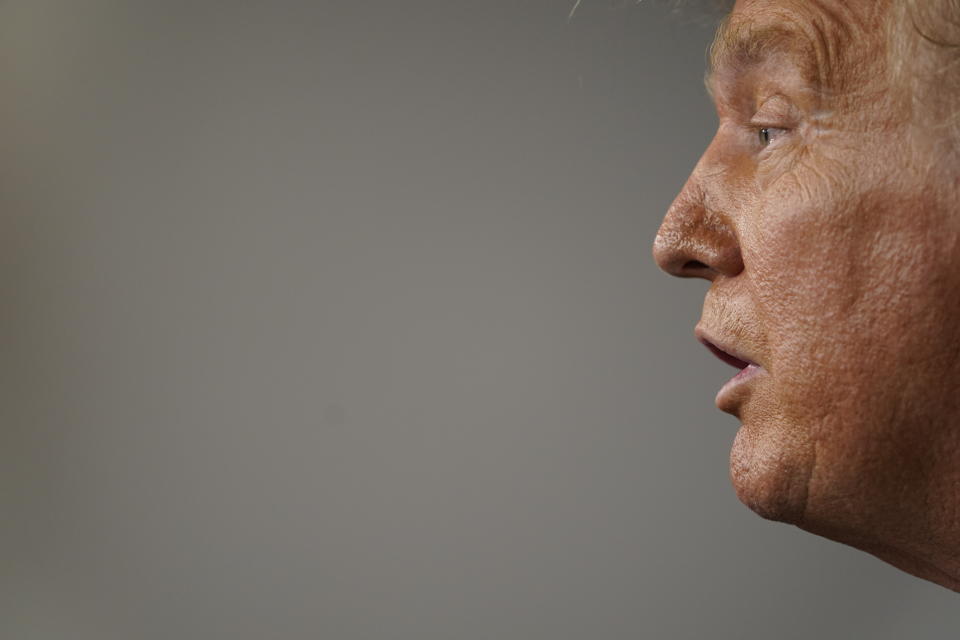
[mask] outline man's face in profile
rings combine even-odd
[[[757,513],[862,548],[912,573],[960,590],[960,261],[960,213],[957,209],[958,150],[939,114],[921,98],[938,82],[920,42],[907,55],[905,42],[921,41],[902,20],[897,0],[739,0],[717,36],[708,83],[719,117],[719,129],[664,219],[653,250],[660,266],[673,275],[711,280],[696,335],[716,353],[742,370],[717,396],[717,406],[742,422],[731,452],[731,475],[739,498]]]

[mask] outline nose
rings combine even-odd
[[[739,274],[744,267],[737,235],[731,221],[730,211],[724,211],[724,207],[713,207],[710,197],[696,169],[669,209],[654,241],[653,252],[654,258],[661,269],[674,276],[689,278],[698,277],[713,281],[721,276],[733,277]],[[716,184],[713,188],[723,188]]]

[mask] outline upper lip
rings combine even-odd
[[[741,350],[734,346],[728,341],[722,341],[714,337],[707,331],[697,326],[695,333],[698,340],[702,343],[715,355],[721,360],[739,369],[744,369],[750,365],[759,366],[755,361]]]

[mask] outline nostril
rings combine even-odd
[[[709,268],[706,264],[696,260],[690,260],[684,264],[683,269],[685,271],[698,271],[709,270]]]

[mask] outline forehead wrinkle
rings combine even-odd
[[[708,77],[708,86],[713,84],[714,78],[724,72],[742,73],[777,55],[792,53],[799,54],[798,60],[805,75],[815,78],[821,75],[816,68],[819,61],[817,56],[811,57],[811,46],[804,34],[788,23],[781,23],[769,25],[759,24],[752,21],[738,21],[726,20],[721,26],[710,49]]]
[[[813,44],[813,51],[816,56],[821,78],[821,86],[834,85],[838,80],[843,59],[843,54],[849,47],[854,38],[854,26],[860,21],[858,16],[847,6],[824,0],[809,0],[812,16],[806,23],[806,29]],[[867,37],[863,33],[861,37]]]
[[[849,25],[852,18],[844,8],[838,8],[820,0],[807,0],[802,11],[787,7],[762,12],[755,11],[744,15],[732,14],[721,23],[709,52],[709,66],[707,76],[708,91],[713,95],[714,79],[721,73],[731,72],[738,75],[778,55],[786,55],[796,64],[806,80],[819,92],[824,92],[835,84],[842,53],[853,36]]]

